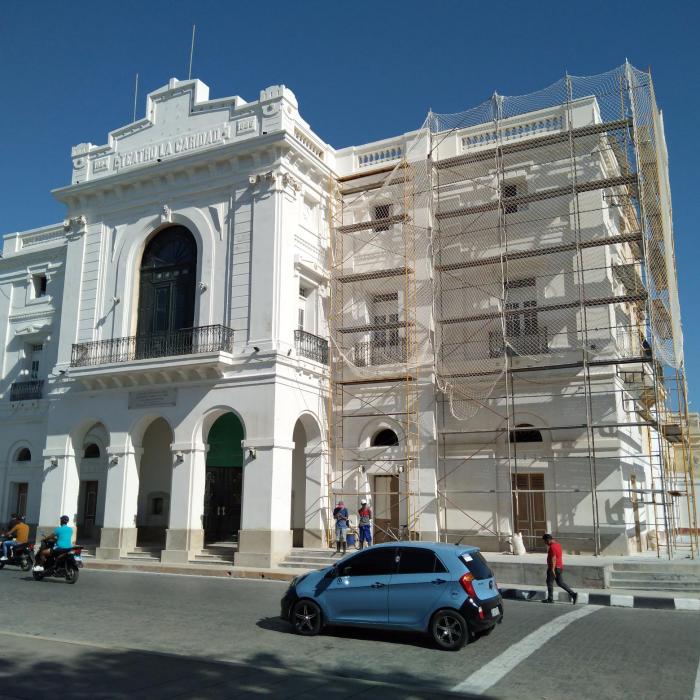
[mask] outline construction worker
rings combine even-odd
[[[333,512],[333,516],[336,522],[336,527],[335,531],[336,537],[336,554],[340,554],[342,544],[342,553],[345,554],[347,549],[347,534],[349,515],[347,508],[345,506],[344,501],[340,500]]]
[[[360,549],[363,549],[365,541],[368,547],[372,544],[371,522],[372,514],[371,508],[368,505],[367,499],[363,498],[358,512],[359,519],[358,524]]]

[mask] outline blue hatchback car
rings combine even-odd
[[[447,650],[459,650],[470,637],[490,632],[503,618],[502,599],[492,572],[478,548],[444,543],[418,542],[397,542],[378,545],[346,557],[333,566],[295,578],[281,601],[281,616],[292,624],[296,632],[303,635],[316,635],[327,625],[344,625],[427,632],[438,647]]]

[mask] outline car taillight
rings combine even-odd
[[[468,595],[473,598],[476,598],[476,593],[473,584],[474,576],[470,573],[465,573],[459,580],[460,584]]]

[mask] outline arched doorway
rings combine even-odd
[[[103,526],[105,505],[107,472],[107,458],[105,446],[109,444],[109,435],[103,423],[97,423],[87,431],[80,447],[76,446],[76,459],[78,466],[80,483],[79,488],[77,519],[77,534],[81,543],[88,543],[99,542],[100,531]]]
[[[197,249],[195,239],[186,227],[180,226],[171,226],[157,233],[148,243],[143,253],[140,270],[139,294],[137,328],[138,344],[137,352],[139,357],[160,356],[171,354],[183,354],[182,344],[188,339],[179,337],[178,330],[191,328],[194,324],[195,293],[197,266]]]
[[[169,521],[170,497],[172,478],[172,464],[171,445],[173,441],[173,433],[168,423],[162,418],[157,418],[149,425],[144,434],[142,442],[143,452],[141,456],[139,468],[139,486],[136,522],[138,530],[137,545],[144,546],[164,547],[165,543],[165,536]]]
[[[240,420],[234,413],[230,412],[222,415],[216,420],[209,431],[207,440],[209,447],[206,460],[206,476],[203,524],[205,543],[237,541],[241,522],[241,511],[243,476],[243,451],[241,443],[244,438],[244,429]]]
[[[296,421],[293,432],[294,449],[292,455],[292,471],[290,528],[292,532],[292,543],[294,547],[320,547],[323,541],[322,504],[321,500],[323,476],[323,455],[321,431],[317,422],[311,415],[305,414]]]

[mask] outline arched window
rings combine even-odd
[[[371,446],[394,446],[399,444],[398,438],[395,432],[390,429],[383,429],[374,435],[371,441]]]
[[[540,431],[536,429],[534,429],[532,425],[523,423],[516,425],[516,430],[512,430],[510,433],[510,443],[525,443],[542,442],[542,435]]]
[[[92,459],[95,458],[99,458],[101,453],[98,445],[94,443],[90,443],[85,447],[84,454],[84,458],[88,458]]]
[[[26,462],[31,461],[32,456],[30,450],[25,447],[19,450],[16,455],[15,460],[18,462]]]
[[[141,263],[140,272],[138,319],[137,335],[168,334],[184,328],[192,328],[194,320],[195,290],[197,267],[197,249],[195,240],[189,230],[182,226],[171,226],[157,233],[149,242],[144,251]]]

